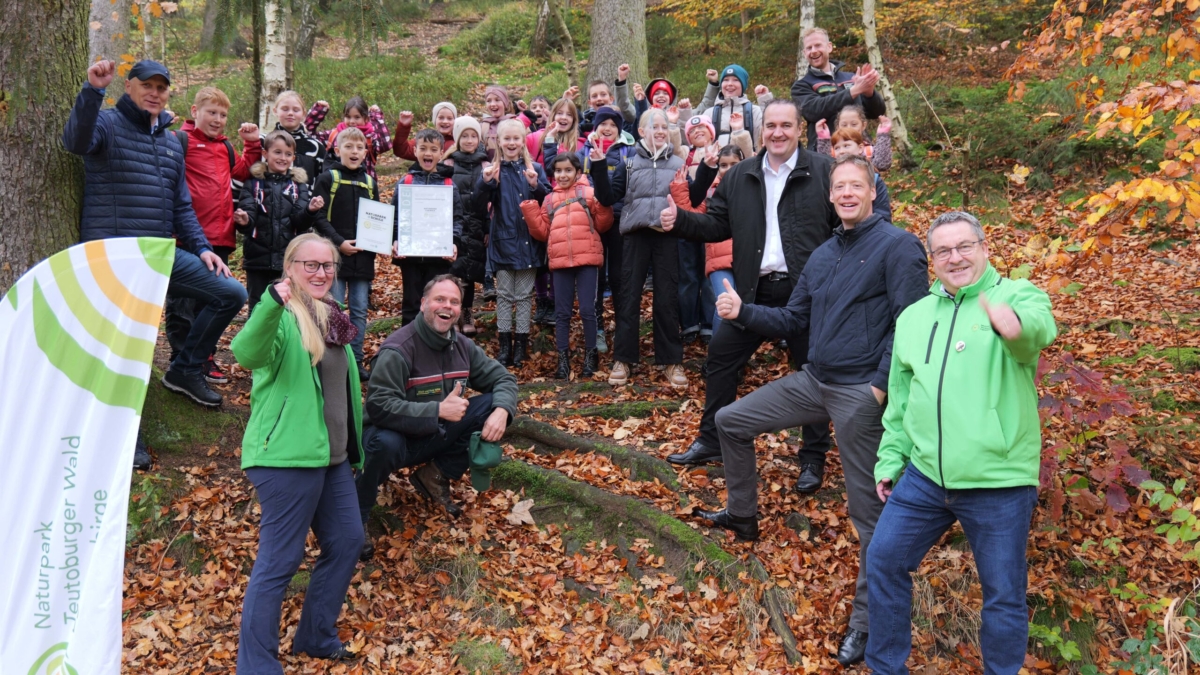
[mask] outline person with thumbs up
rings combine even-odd
[[[462,309],[462,287],[457,277],[445,273],[435,277],[425,286],[418,317],[384,340],[372,366],[372,375],[364,404],[363,443],[366,459],[356,485],[362,523],[366,523],[381,486],[396,469],[418,466],[408,479],[419,494],[441,506],[452,517],[462,513],[462,507],[452,499],[451,481],[461,478],[469,466],[468,447],[472,434],[479,431],[482,441],[498,442],[517,411],[517,380],[506,368],[456,329]],[[374,546],[368,539],[362,553],[369,559]],[[467,398],[465,392],[468,387],[479,394]]]

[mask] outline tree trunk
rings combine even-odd
[[[748,55],[750,47],[750,34],[747,28],[749,21],[749,11],[743,8],[740,13],[740,35],[741,39],[740,54],[744,58]]]
[[[894,93],[889,80],[885,73],[882,56],[877,37],[875,19],[875,0],[863,0],[864,41],[867,48],[869,60],[873,68],[879,72],[880,76],[877,86],[885,103],[887,114],[892,122],[892,143],[895,150],[900,153],[907,153],[910,147],[907,131]]]
[[[89,62],[105,59],[121,62],[120,55],[128,53],[129,43],[127,33],[129,25],[130,5],[129,0],[91,0],[89,24],[90,29],[89,38]]]
[[[593,8],[591,53],[588,63],[587,80],[615,81],[618,66],[627,62],[631,67],[630,81],[647,82],[648,66],[645,22],[646,0],[596,0]]]
[[[0,294],[6,291],[31,266],[78,241],[83,178],[81,161],[61,148],[60,136],[89,63],[89,3],[81,0],[37,4],[37,16],[31,15],[26,0],[0,0],[0,176],[0,224]],[[120,87],[117,81],[109,90],[113,97]]]
[[[288,73],[289,52],[293,44],[290,31],[291,15],[291,0],[266,0],[264,5],[265,23],[265,49],[262,62],[262,81],[259,96],[259,126],[264,129],[273,127],[275,122],[272,110],[273,103],[279,93],[289,88]]]
[[[249,7],[252,18],[251,53],[251,97],[257,102],[263,89],[263,57],[262,48],[264,25],[262,0],[250,0]]]
[[[561,9],[557,5],[555,0],[545,0],[549,10],[549,14],[553,19],[560,38],[562,52],[564,57],[565,67],[571,86],[580,87],[577,64],[575,58],[575,46]]]
[[[308,60],[312,58],[316,35],[318,27],[316,15],[316,0],[297,0],[296,7],[299,18],[294,22],[297,26],[297,34],[294,58],[301,60]]]
[[[153,47],[152,36],[150,25],[151,14],[149,9],[151,4],[150,0],[141,0],[139,3],[139,26],[142,32],[143,40],[142,59],[154,59],[154,56],[151,51]]]
[[[539,7],[538,18],[534,35],[531,45],[530,54],[532,58],[540,60],[544,58],[546,54],[547,42],[547,37],[550,20],[550,7],[547,0],[543,0]]]
[[[221,6],[221,0],[207,0],[205,3],[205,8],[199,47],[200,51],[212,51],[215,46],[215,39]],[[93,0],[93,2],[105,3],[108,0]]]
[[[815,0],[801,0],[800,5],[800,36],[797,60],[797,79],[802,78],[806,71],[808,66],[806,58],[804,54],[803,39],[803,35],[806,30],[815,26]]]

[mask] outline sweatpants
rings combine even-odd
[[[635,365],[639,360],[639,348],[642,289],[652,260],[655,271],[653,298],[653,314],[654,358],[657,365],[682,364],[683,350],[680,330],[678,286],[678,238],[645,227],[624,235],[623,267],[621,283],[623,291],[617,302],[614,360]]]
[[[513,313],[515,307],[516,317],[516,334],[526,334],[530,333],[531,312],[536,274],[536,269],[514,270],[496,270],[496,287],[497,291],[496,310],[497,331],[503,333],[513,332]]]
[[[849,515],[860,539],[859,564],[850,627],[865,632],[869,630],[867,607],[867,550],[884,505],[875,494],[874,469],[883,428],[882,421],[883,408],[876,399],[869,382],[849,385],[823,383],[812,376],[806,365],[803,370],[771,382],[716,412],[716,421],[726,476],[729,514],[741,517],[754,517],[758,509],[758,479],[754,442],[757,435],[805,425],[825,425],[832,419],[844,473]]]
[[[556,349],[561,352],[569,349],[570,322],[576,297],[580,298],[579,310],[582,323],[586,351],[596,348],[597,317],[594,306],[590,301],[595,294],[599,270],[597,266],[581,266],[552,270],[556,320],[555,329]]]
[[[422,258],[406,258],[399,261],[402,277],[402,303],[401,310],[402,324],[406,325],[415,319],[420,310],[420,305],[426,284],[435,277],[450,271],[451,262],[437,258],[420,257]]]
[[[317,538],[321,553],[312,569],[298,626],[293,639],[292,653],[321,657],[331,654],[341,646],[336,625],[364,540],[364,531],[359,515],[354,481],[349,461],[331,467],[305,468],[252,467],[245,473],[253,484],[261,507],[258,550],[244,598],[238,649],[237,672],[248,675],[282,675],[284,671],[278,659],[282,603],[290,581],[304,559],[306,538],[310,527]]]

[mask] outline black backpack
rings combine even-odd
[[[231,192],[234,208],[236,211],[239,196],[244,183],[233,178],[232,173],[236,163],[236,152],[232,143],[227,138],[223,141],[228,153],[228,158],[231,175]],[[180,142],[182,149],[182,154],[186,168],[186,158],[189,142],[189,135],[186,131],[178,130],[174,132]]]

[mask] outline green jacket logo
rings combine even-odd
[[[28,671],[28,675],[78,675],[77,670],[66,661],[66,651],[69,643],[63,642],[49,648],[35,661]]]

